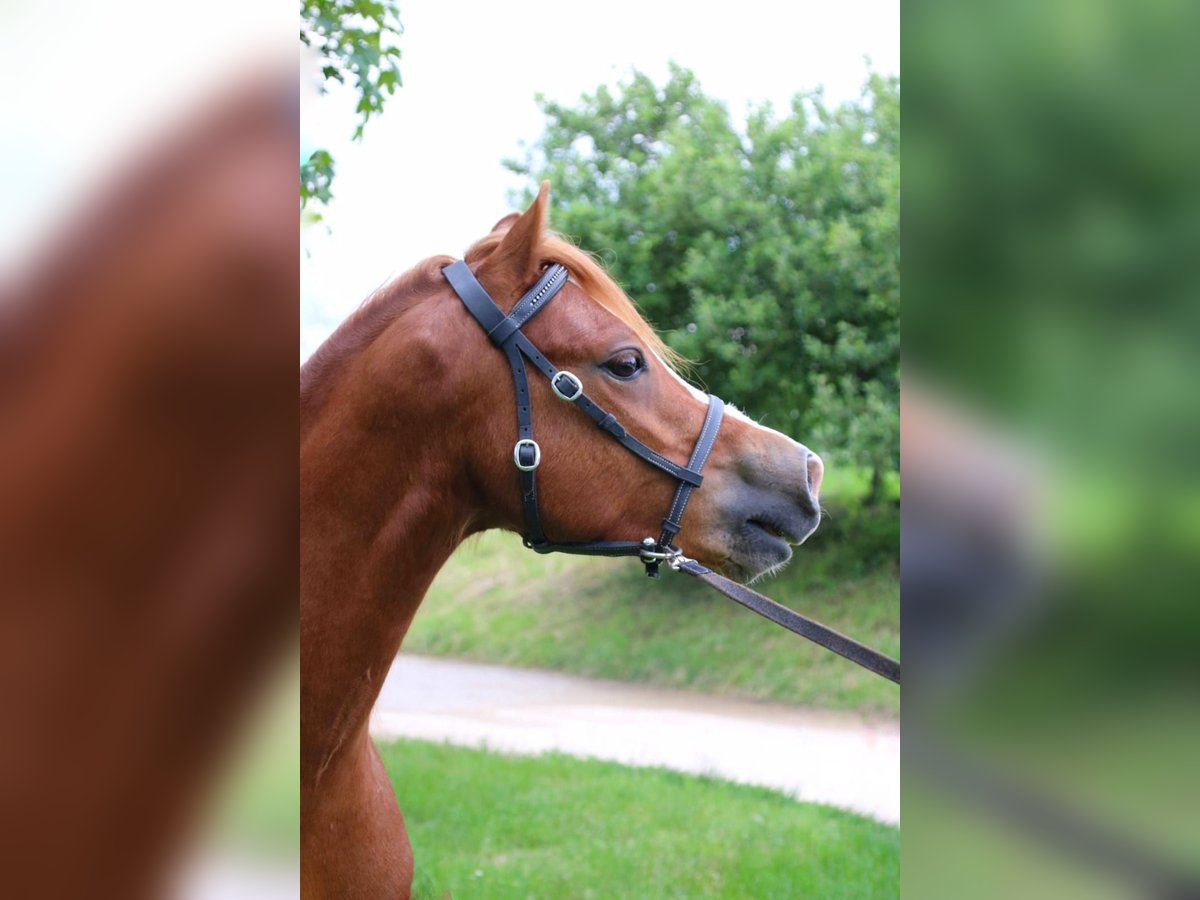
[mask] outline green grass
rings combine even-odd
[[[771,791],[657,769],[637,769],[554,754],[538,757],[512,757],[418,741],[401,741],[380,747],[404,811],[416,860],[415,897],[424,900],[487,898],[674,898],[678,897],[767,898],[866,898],[899,896],[899,830],[837,809],[798,802]]]
[[[635,561],[535,555],[510,534],[488,533],[467,542],[440,573],[423,604],[405,643],[405,651],[556,670],[748,698],[892,715],[899,714],[899,688],[757,616],[690,578],[666,571],[660,580],[647,579]],[[899,652],[899,581],[895,553],[895,509],[876,516],[835,513],[797,554],[787,571],[757,586],[765,594],[893,656]]]

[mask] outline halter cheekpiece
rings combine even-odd
[[[468,311],[477,320],[492,342],[505,353],[512,372],[516,394],[518,437],[511,454],[519,475],[525,530],[524,545],[540,553],[560,552],[613,557],[636,556],[644,563],[648,575],[657,578],[661,561],[676,567],[685,559],[674,543],[681,529],[681,520],[691,494],[702,482],[702,471],[714,445],[723,418],[724,402],[710,394],[704,422],[686,467],[664,457],[627,432],[615,417],[588,398],[578,375],[556,368],[521,331],[522,326],[548,305],[568,281],[568,269],[556,263],[547,268],[537,282],[505,315],[463,261],[457,261],[442,271]],[[537,470],[542,460],[542,450],[534,438],[531,397],[525,363],[526,359],[548,379],[555,397],[573,404],[587,415],[599,428],[637,456],[675,478],[679,482],[657,540],[650,535],[640,541],[609,541],[558,543],[548,540],[541,522],[537,494]]]

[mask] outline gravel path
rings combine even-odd
[[[775,788],[801,799],[847,808],[889,823],[898,823],[900,808],[900,731],[898,722],[771,704],[715,698],[692,693],[566,675],[402,654],[394,663],[371,718],[371,731],[377,738],[414,737],[525,754],[554,750],[634,765],[659,766]]]

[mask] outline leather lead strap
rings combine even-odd
[[[724,577],[693,560],[686,560],[678,565],[678,570],[695,577],[726,596],[760,615],[888,680],[900,685],[900,666],[899,662],[789,608],[777,603],[745,586]]]

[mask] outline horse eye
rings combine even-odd
[[[611,374],[620,379],[632,379],[645,369],[645,361],[641,354],[634,350],[624,350],[615,355],[602,365]]]

